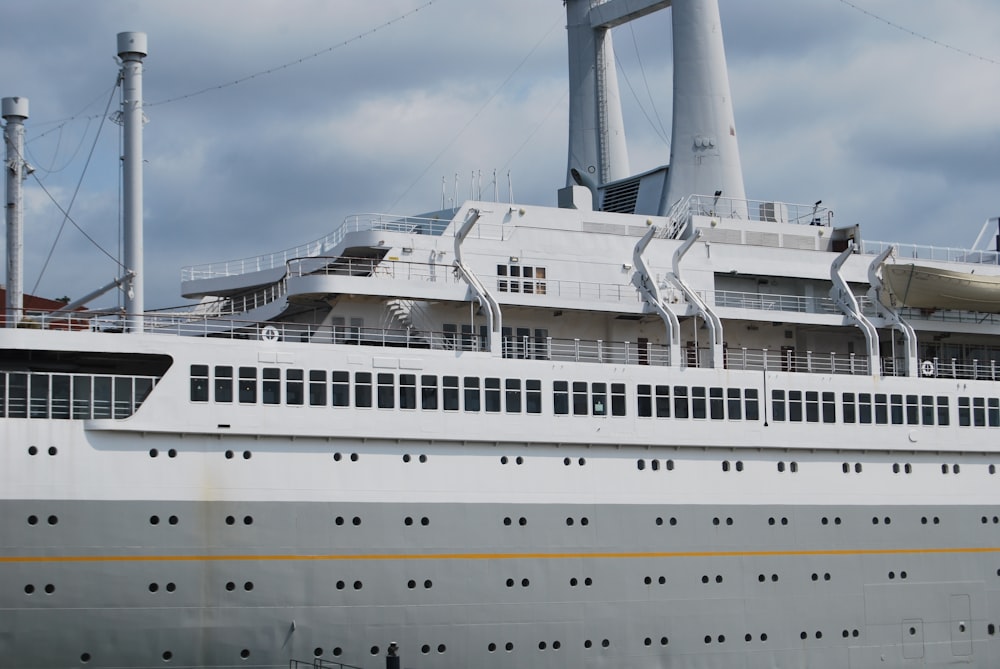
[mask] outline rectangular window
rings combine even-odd
[[[843,393],[842,398],[842,405],[843,419],[844,423],[852,424],[856,422],[856,402],[854,393]]]
[[[624,416],[627,414],[626,405],[626,388],[624,383],[611,383],[611,407],[613,416]]]
[[[333,371],[331,375],[332,379],[332,402],[333,406],[345,407],[350,405],[349,371]]]
[[[354,380],[355,402],[353,406],[363,408],[370,408],[372,405],[372,374],[369,372],[356,372]]]
[[[286,403],[290,405],[302,405],[304,402],[304,374],[302,369],[288,369],[286,373]]]
[[[806,391],[805,396],[806,422],[819,422],[819,393],[815,391]]]
[[[30,417],[35,418],[46,418],[48,414],[49,380],[49,376],[42,374],[32,374],[30,377]],[[115,415],[116,419],[124,416]]]
[[[872,408],[872,395],[869,393],[862,393],[858,395],[858,422],[862,424],[871,424],[873,419]]]
[[[488,378],[484,379],[485,399],[485,412],[501,412],[501,386],[499,378]]]
[[[958,400],[958,404],[959,426],[971,426],[970,398],[966,397],[960,397]]]
[[[400,374],[399,379],[399,407],[402,409],[417,409],[416,396],[416,374]]]
[[[536,379],[530,379],[525,382],[526,392],[526,412],[532,414],[541,414],[542,408],[541,381]]]
[[[470,412],[477,412],[481,410],[480,381],[478,377],[464,377],[464,410]]]
[[[803,418],[803,404],[802,391],[794,390],[790,390],[788,393],[788,413],[789,421],[794,422],[802,422]]]
[[[887,394],[875,394],[875,420],[876,424],[888,424],[888,407]]]
[[[554,413],[558,415],[564,415],[569,413],[569,404],[568,381],[553,381],[553,405]]]
[[[647,384],[641,384],[637,386],[637,415],[641,417],[652,417],[652,387]]]
[[[377,404],[378,408],[394,408],[395,404],[395,381],[394,374],[390,373],[377,373]]]
[[[657,417],[670,417],[671,413],[671,403],[670,386],[666,385],[657,385],[655,388],[655,408]]]
[[[725,420],[725,405],[723,392],[723,388],[719,387],[713,387],[709,389],[709,402],[710,418],[714,420]]]
[[[309,392],[309,402],[311,406],[325,406],[327,403],[326,394],[327,396],[327,375],[325,370],[310,370],[309,377],[310,381]]]
[[[436,410],[438,407],[438,380],[436,375],[421,375],[421,407],[425,410]]]
[[[443,409],[447,411],[457,411],[460,409],[459,404],[459,378],[456,376],[444,376],[442,380]]]
[[[573,415],[588,415],[588,395],[586,382],[573,382]]]
[[[706,409],[706,389],[703,387],[692,387],[691,392],[691,399],[692,417],[698,419],[703,419],[707,416]]]
[[[920,407],[918,401],[918,396],[914,395],[906,395],[906,423],[912,425],[916,425],[920,424]]]
[[[206,402],[210,399],[208,389],[209,385],[208,372],[208,365],[191,365],[190,370],[191,377],[190,380],[190,400],[194,402]]]
[[[926,396],[921,396],[921,423],[924,425],[934,425],[935,421],[934,400],[933,396]]]
[[[94,377],[93,389],[94,419],[108,418],[112,418],[112,388],[111,377],[105,376]]]
[[[688,388],[685,386],[675,386],[673,390],[674,400],[674,416],[677,418],[689,419]]]
[[[506,411],[509,413],[520,413],[522,410],[522,404],[521,383],[520,379],[507,379],[505,382],[505,399]]]
[[[262,402],[265,404],[280,404],[280,368],[264,368],[262,371]]]
[[[742,420],[742,415],[741,390],[738,388],[729,388],[727,391],[727,400],[728,418],[731,420]]]
[[[254,367],[239,367],[239,402],[245,404],[255,404],[257,401],[257,369]]]
[[[757,389],[746,389],[744,392],[744,399],[745,419],[749,421],[755,421],[759,420],[759,401]]]
[[[988,425],[991,427],[1000,427],[1000,398],[989,398],[988,403]]]
[[[498,288],[498,292],[507,292],[508,288],[508,284],[505,278],[507,275],[507,265],[497,264]]]
[[[71,414],[70,409],[70,389],[71,377],[67,375],[53,375],[51,384],[52,404],[52,418],[61,419],[69,419]],[[144,379],[136,379],[136,394],[138,398],[136,405],[138,407],[144,395],[140,395],[139,382]]]
[[[592,415],[599,416],[607,415],[607,383],[592,383],[591,388],[591,401]]]
[[[215,402],[231,403],[233,400],[233,368],[230,366],[216,366],[214,371],[215,375],[214,390]]]
[[[978,427],[985,427],[986,425],[985,398],[981,397],[975,397],[973,400],[973,424]]]
[[[892,424],[896,425],[903,424],[904,420],[903,395],[898,394],[892,394],[890,397],[890,414]]]
[[[73,418],[78,419],[87,419],[91,418],[92,397],[91,378],[86,376],[77,376],[73,378]],[[9,407],[8,411],[13,410],[13,407]]]
[[[835,393],[831,392],[822,392],[822,419],[824,423],[832,423],[836,422],[836,410]]]
[[[946,396],[937,396],[937,424],[940,426],[948,426],[950,423],[950,417],[949,398]]]
[[[132,411],[132,387],[131,378],[116,377],[114,380],[114,417],[119,419],[128,417]],[[43,377],[45,381],[46,392],[48,388],[48,377]],[[46,405],[48,393],[44,394]],[[38,417],[46,417],[44,413]]]
[[[772,390],[772,419],[775,421],[786,421],[786,415],[785,390]]]

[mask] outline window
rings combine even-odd
[[[588,415],[588,395],[586,382],[573,382],[573,415]]]
[[[832,423],[836,422],[836,414],[835,393],[831,392],[822,392],[822,419],[824,423]]]
[[[924,425],[934,425],[935,421],[934,400],[933,396],[924,395],[920,397],[921,401],[921,423]]]
[[[772,419],[775,421],[785,421],[786,417],[785,390],[772,390]]]
[[[846,423],[856,423],[856,402],[854,393],[843,393],[842,400],[843,422]]]
[[[481,411],[480,381],[478,377],[464,377],[464,407],[465,411],[476,412]]]
[[[1000,427],[1000,398],[988,398],[988,425],[991,427]]]
[[[433,375],[421,375],[421,407],[425,410],[436,410],[438,407],[438,397],[437,376]]]
[[[309,402],[311,406],[325,406],[327,402],[326,398],[327,390],[326,379],[327,375],[324,370],[310,370],[309,377],[310,381],[309,390]]]
[[[239,367],[239,402],[246,404],[255,404],[257,400],[257,369],[254,367]]]
[[[691,390],[692,403],[691,401],[691,414],[693,418],[700,419],[706,418],[706,389],[703,387],[693,387]]]
[[[290,405],[302,405],[304,402],[304,375],[302,369],[289,369],[286,373],[286,402]]]
[[[986,421],[985,398],[981,397],[973,398],[973,424],[978,427],[986,427]]]
[[[746,389],[744,392],[744,400],[745,418],[749,421],[755,421],[759,420],[759,402],[757,389]]]
[[[803,419],[803,404],[802,391],[794,390],[790,390],[788,393],[788,417],[791,422],[801,422]]]
[[[498,287],[498,292],[507,292],[508,288],[508,283],[505,277],[506,277],[508,273],[506,265],[499,264],[497,265]]]
[[[395,379],[393,373],[377,373],[377,404],[378,408],[394,408],[395,404]]]
[[[906,418],[906,423],[910,425],[916,425],[920,424],[920,408],[917,395],[906,395],[906,410],[905,414]]]
[[[652,403],[651,386],[647,384],[641,384],[637,386],[637,415],[641,417],[652,417]]]
[[[876,424],[888,424],[888,409],[887,394],[875,394],[875,420]]]
[[[262,402],[265,404],[280,404],[280,369],[276,368],[264,368],[262,375]]]
[[[506,411],[509,413],[520,413],[522,409],[521,384],[520,379],[507,379],[505,383],[505,399]]]
[[[626,407],[625,384],[621,383],[611,383],[611,407],[613,416],[625,416],[627,413]]]
[[[709,402],[710,418],[714,420],[725,420],[725,405],[723,397],[723,389],[718,387],[709,388]]]
[[[869,393],[862,393],[858,395],[858,422],[862,424],[871,424],[873,419],[872,408],[872,395]]]
[[[233,400],[233,368],[230,366],[215,366],[214,398],[216,402],[231,403]]]
[[[525,382],[526,392],[526,413],[537,414],[541,413],[542,404],[541,395],[541,381],[529,379]]]
[[[459,411],[459,378],[456,376],[445,376],[442,380],[443,392],[443,409],[447,411]]]
[[[948,426],[950,423],[950,417],[949,400],[947,396],[937,396],[937,423],[941,426]]]
[[[815,391],[807,391],[805,394],[805,414],[807,422],[819,422],[819,393]]]
[[[903,401],[903,396],[899,394],[892,394],[890,397],[890,409],[891,423],[895,425],[903,424],[904,420]]]
[[[569,413],[569,406],[568,381],[553,381],[553,401],[554,413],[558,415],[564,415]]]
[[[959,426],[971,426],[970,398],[966,397],[960,397],[958,400],[958,404]]]
[[[688,388],[685,386],[674,386],[674,416],[677,418],[689,418],[688,392]]]
[[[417,409],[416,396],[416,374],[400,374],[399,381],[399,407],[402,409]]]
[[[484,380],[485,394],[485,412],[501,412],[500,378],[487,378]]]
[[[372,405],[372,374],[369,372],[356,372],[354,381],[355,399],[355,407],[370,408]]]
[[[592,414],[596,416],[602,416],[607,414],[607,383],[592,383],[591,388],[591,398]]]
[[[345,371],[332,371],[332,404],[335,406],[349,406],[350,391],[349,384],[349,372]]]
[[[742,417],[741,392],[739,388],[729,388],[727,391],[727,402],[728,416],[730,420],[740,420]]]
[[[208,365],[191,365],[190,394],[191,401],[198,402],[207,402],[209,398],[208,393]],[[11,375],[13,377],[18,375]]]

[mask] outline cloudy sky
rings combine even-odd
[[[565,15],[559,0],[210,0],[104,0],[97,2],[36,0],[6,5],[0,28],[0,95],[29,97],[28,155],[41,185],[106,252],[119,257],[118,126],[101,121],[108,104],[116,109],[116,33],[127,29],[147,32],[150,41],[145,67],[146,306],[178,305],[181,266],[252,256],[298,245],[329,233],[349,214],[368,212],[417,213],[440,208],[444,178],[448,197],[468,198],[474,170],[489,198],[494,169],[500,176],[500,198],[507,200],[509,170],[516,201],[551,205],[565,180],[566,144]],[[866,239],[971,246],[987,216],[1000,215],[1000,6],[995,0],[851,0],[720,0],[748,197],[810,203],[821,199],[835,210],[835,225],[862,224]],[[670,14],[668,10],[614,31],[633,172],[667,163],[671,105]],[[33,177],[26,182],[26,291],[48,297],[78,297],[118,275],[117,265],[69,222],[62,215]],[[936,43],[890,26],[858,9],[867,10]]]

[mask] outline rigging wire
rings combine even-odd
[[[424,177],[430,170],[457,141],[461,136],[479,117],[519,71],[534,53],[548,37],[555,28],[563,22],[563,17],[561,16],[546,30],[525,56],[475,112],[472,116],[454,135],[411,183],[392,203],[385,211],[392,211],[396,206]]]
[[[887,25],[895,29],[935,45],[984,62],[996,65],[1000,65],[1000,61],[974,53],[941,41],[935,39],[923,34],[907,28],[855,4],[849,0],[837,0],[841,3],[869,17]]]
[[[401,15],[395,17],[373,28],[349,38],[344,41],[280,65],[256,72],[228,82],[207,87],[190,93],[159,101],[144,103],[144,107],[151,107],[189,99],[200,95],[234,86],[261,77],[273,74],[327,54],[361,40],[381,30],[406,19],[420,11],[434,4],[438,0],[427,0],[425,3]]]
[[[120,267],[124,268],[123,264],[98,243],[71,217],[69,212],[75,202],[90,163],[96,148],[116,91],[121,83],[121,77],[120,72],[117,76],[116,84],[112,89],[111,94],[108,99],[102,118],[79,179],[68,206],[64,209],[47,189],[39,178],[33,174],[37,184],[64,216],[63,220],[55,237],[34,285],[32,289],[32,293],[36,292],[50,261],[67,222],[71,223],[78,231],[98,249]]]
[[[661,117],[656,107],[655,100],[648,82],[644,66],[637,43],[633,22],[628,22],[637,61],[639,65],[642,76],[644,87],[659,128],[658,134],[669,149],[670,143],[670,139],[669,135],[666,131]],[[656,130],[656,126],[654,126],[654,133]],[[653,120],[650,120],[651,125]]]

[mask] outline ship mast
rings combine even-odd
[[[2,115],[6,122],[4,133],[6,149],[6,191],[7,195],[6,208],[7,240],[6,267],[6,303],[5,322],[7,327],[16,327],[23,318],[23,181],[30,169],[24,159],[24,121],[28,118],[29,100],[23,97],[8,97],[2,99]]]
[[[135,274],[126,290],[125,311],[125,329],[130,332],[142,332],[144,325],[143,215],[142,130],[143,121],[142,102],[142,62],[147,53],[147,35],[141,32],[122,32],[117,35],[118,55],[122,62],[122,80],[123,162],[123,206],[124,230],[123,235],[125,272]]]

